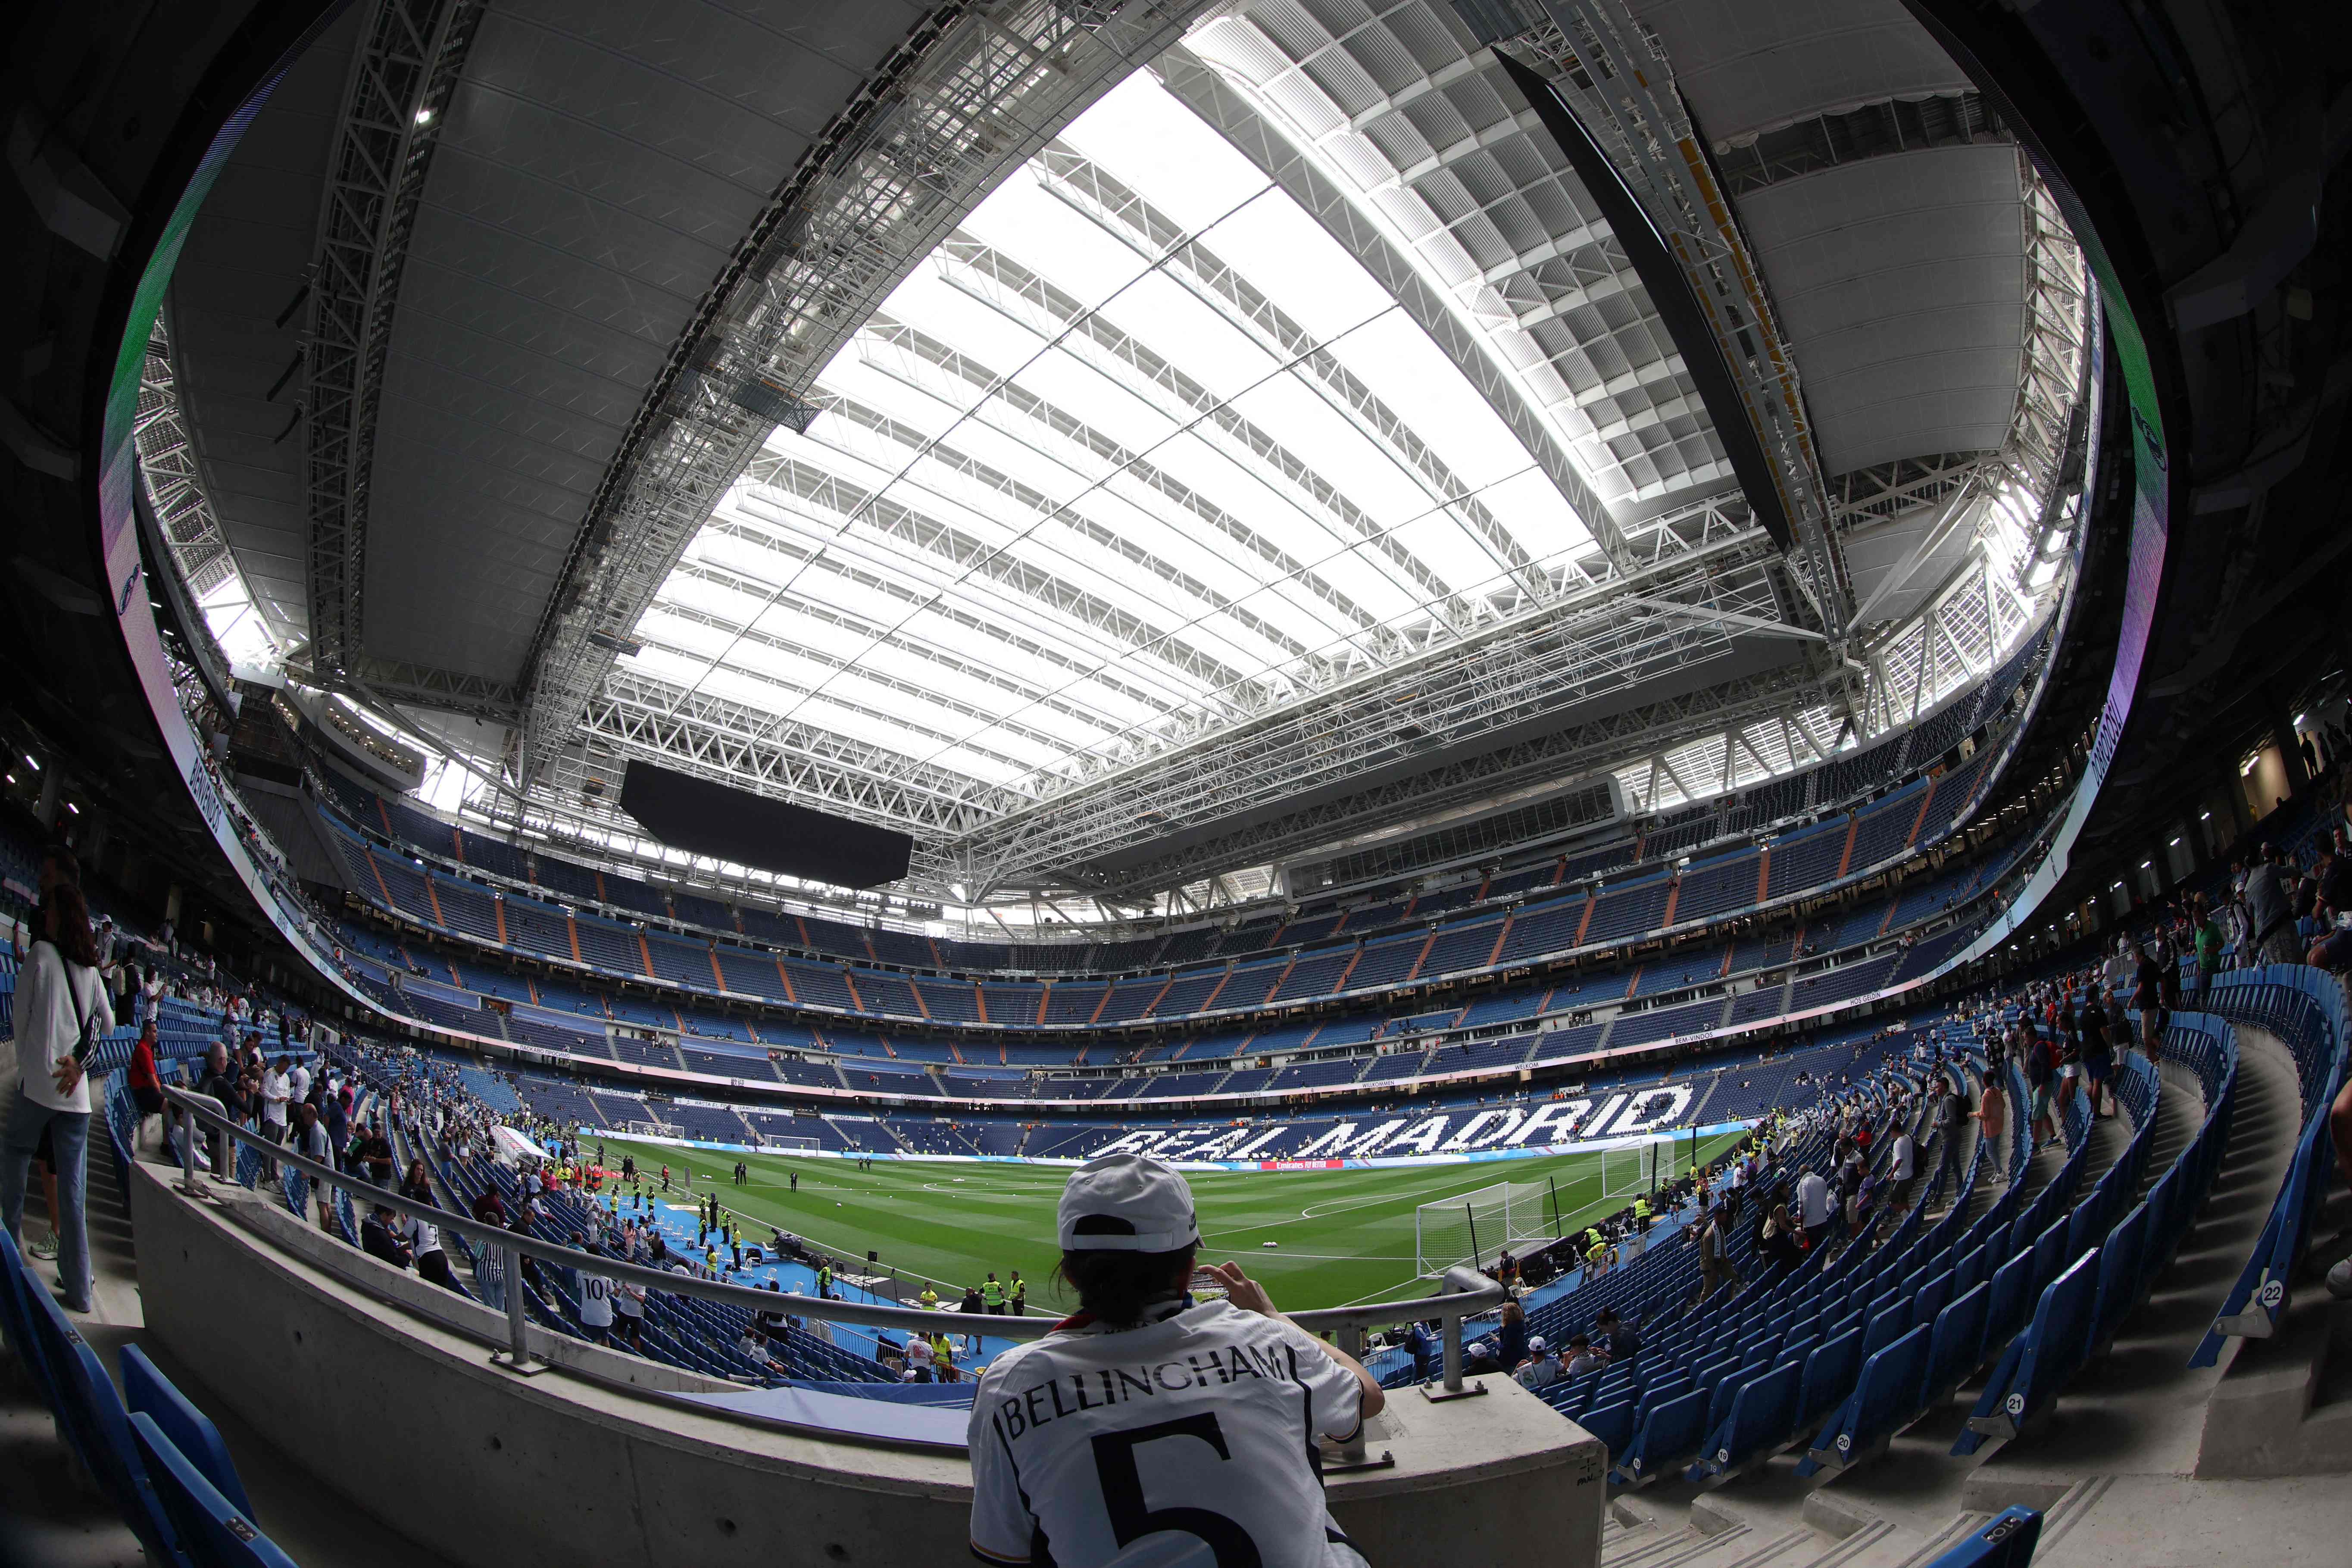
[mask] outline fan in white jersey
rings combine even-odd
[[[1362,1568],[1363,1559],[1331,1521],[1323,1497],[1316,1436],[1346,1439],[1383,1405],[1383,1394],[1358,1363],[1280,1316],[1261,1287],[1229,1262],[1214,1268],[1227,1298],[1196,1304],[1185,1293],[1200,1241],[1189,1184],[1166,1164],[1124,1152],[1089,1162],[1072,1175],[1058,1209],[1061,1272],[1083,1307],[1045,1338],[1000,1355],[979,1383],[968,1435],[973,1480],[971,1546],[982,1562],[1049,1568]]]
[[[614,1310],[613,1299],[617,1288],[616,1282],[606,1277],[583,1271],[579,1273],[579,1322],[590,1339],[599,1342],[607,1340],[614,1319]],[[587,1249],[593,1253],[599,1250],[593,1245]]]

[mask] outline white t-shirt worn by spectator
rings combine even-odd
[[[429,1253],[441,1249],[436,1226],[414,1215],[402,1215],[394,1223],[394,1231],[408,1247],[414,1258],[421,1258]]]
[[[68,1095],[57,1092],[55,1068],[72,1057],[80,1041],[84,1019],[90,1024],[93,1039],[112,1030],[115,1022],[100,970],[69,965],[55,944],[45,939],[35,942],[25,957],[16,987],[13,1014],[20,1083],[25,1098],[51,1110],[87,1113],[91,1110],[88,1075],[84,1074]]]
[[[1166,1563],[1255,1562],[1265,1568],[1316,1568],[1362,1562],[1328,1517],[1311,1441],[1318,1433],[1345,1439],[1361,1426],[1361,1384],[1312,1336],[1286,1321],[1214,1302],[1176,1309],[1144,1327],[1108,1333],[1075,1318],[1049,1336],[999,1355],[977,1388],[968,1435],[974,1485],[971,1544],[982,1561],[1013,1564],[1051,1562],[1062,1568],[1104,1568],[1147,1534],[1171,1537]],[[1186,1535],[1201,1544],[1180,1557]]]
[[[1898,1182],[1910,1180],[1914,1173],[1916,1152],[1912,1135],[1906,1130],[1897,1136],[1892,1151],[1891,1179]]]
[[[271,1069],[264,1073],[260,1087],[263,1121],[271,1126],[283,1127],[287,1121],[290,1085],[288,1076]]]
[[[580,1292],[580,1319],[584,1327],[609,1328],[614,1319],[613,1295],[616,1288],[614,1281],[604,1276],[583,1273],[579,1276]]]
[[[1807,1172],[1797,1183],[1795,1193],[1801,1211],[1800,1217],[1808,1229],[1814,1229],[1826,1223],[1832,1209],[1828,1184],[1818,1173]]]

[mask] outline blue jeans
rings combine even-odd
[[[30,1163],[45,1126],[49,1130],[62,1213],[54,1216],[59,1239],[59,1264],[68,1309],[87,1312],[91,1304],[91,1277],[86,1216],[87,1150],[89,1113],[54,1110],[28,1099],[19,1089],[7,1110],[4,1148],[0,1148],[0,1219],[13,1239],[21,1239],[21,1223]]]

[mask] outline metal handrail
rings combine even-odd
[[[503,1254],[510,1345],[505,1363],[524,1371],[531,1363],[519,1259],[524,1256],[609,1279],[768,1313],[786,1310],[802,1318],[909,1331],[941,1331],[959,1313],[785,1294],[657,1269],[519,1233],[424,1203],[293,1152],[230,1120],[218,1100],[166,1084],[163,1095],[189,1117],[327,1186],[364,1194],[366,1201],[420,1219]],[[1437,1295],[1284,1315],[1308,1332],[1335,1331],[1343,1348],[1360,1358],[1363,1329],[1406,1321],[1439,1320],[1443,1323],[1445,1390],[1461,1393],[1463,1320],[1498,1307],[1507,1295],[1503,1286],[1472,1268],[1448,1268]],[[984,1322],[958,1324],[950,1331],[1032,1342],[1054,1331],[1053,1318],[991,1316]],[[195,1173],[195,1139],[192,1132],[182,1139],[183,1193],[200,1199],[207,1195]],[[234,1177],[214,1171],[213,1181],[235,1185]]]

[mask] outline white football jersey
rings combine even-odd
[[[614,1280],[599,1275],[582,1273],[579,1277],[579,1307],[580,1320],[583,1326],[604,1328],[611,1326],[614,1314],[612,1299],[616,1288]]]
[[[1360,1426],[1362,1395],[1357,1378],[1302,1329],[1218,1301],[1191,1306],[1140,1328],[1109,1333],[1075,1320],[1050,1336],[1000,1355],[978,1385],[968,1436],[973,1481],[971,1547],[983,1561],[1049,1568],[1306,1568],[1360,1561],[1331,1521],[1323,1497],[1316,1436],[1347,1438]]]

